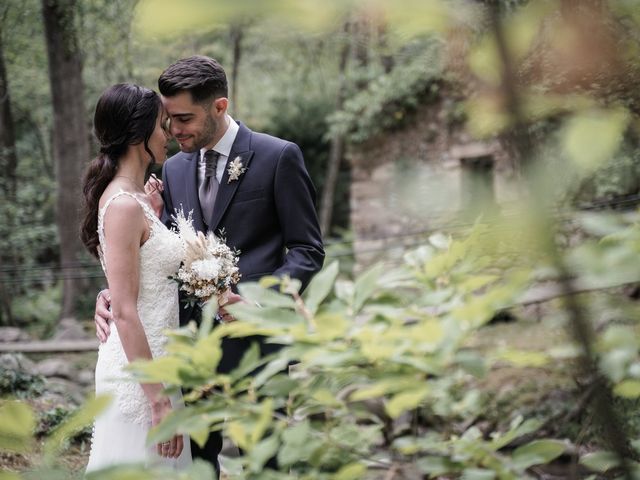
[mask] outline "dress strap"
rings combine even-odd
[[[135,194],[121,189],[121,190],[112,195],[98,211],[98,224],[97,226],[99,242],[99,256],[103,270],[106,276],[106,266],[104,258],[106,247],[104,231],[104,216],[108,208],[115,199],[123,195],[128,196],[136,200],[141,207],[147,219],[151,221],[151,235],[153,232],[153,225],[160,220],[156,217],[150,207]]]

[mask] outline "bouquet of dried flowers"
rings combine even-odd
[[[230,248],[225,242],[224,238],[218,237],[211,232],[205,234],[201,232],[196,232],[192,222],[192,211],[186,218],[181,210],[173,218],[179,235],[184,245],[185,256],[176,276],[172,277],[180,284],[180,290],[186,292],[189,302],[202,304],[213,297],[222,295],[238,282],[241,276],[238,268],[239,252]]]

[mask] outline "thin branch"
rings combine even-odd
[[[560,289],[564,297],[566,310],[573,335],[582,347],[584,360],[581,364],[584,374],[592,379],[594,392],[594,405],[596,413],[596,420],[600,422],[607,440],[619,458],[624,479],[632,480],[632,475],[627,457],[629,453],[629,442],[623,429],[621,421],[611,402],[612,395],[610,387],[598,368],[592,346],[594,335],[590,324],[583,309],[579,303],[573,287],[572,276],[553,239],[552,228],[538,205],[532,204],[534,215],[538,216],[541,224],[547,227],[547,250],[558,273]],[[525,118],[522,113],[521,104],[513,64],[508,48],[498,6],[494,3],[489,9],[491,22],[503,68],[502,76],[507,108],[512,120],[515,145],[523,163],[532,159],[533,154],[532,141],[525,128]]]

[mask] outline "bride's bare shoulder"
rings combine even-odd
[[[144,217],[140,203],[133,195],[125,192],[116,192],[112,194],[105,192],[100,201],[100,209],[104,211],[104,219],[105,223],[116,220],[119,223],[130,224],[139,223]]]

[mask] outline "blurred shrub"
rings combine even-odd
[[[48,436],[64,423],[69,420],[79,408],[70,409],[64,406],[58,405],[39,414],[37,427],[34,433],[38,436]],[[90,441],[92,436],[92,425],[86,425],[85,427],[73,433],[69,440],[70,442],[79,443]]]
[[[61,284],[59,283],[41,290],[35,289],[29,290],[23,294],[14,298],[12,304],[12,308],[15,317],[19,323],[27,327],[28,330],[38,338],[43,338],[51,334],[59,318],[61,303]]]
[[[44,390],[44,379],[39,375],[35,375],[15,370],[0,367],[0,397],[6,397],[29,398],[41,395]]]

